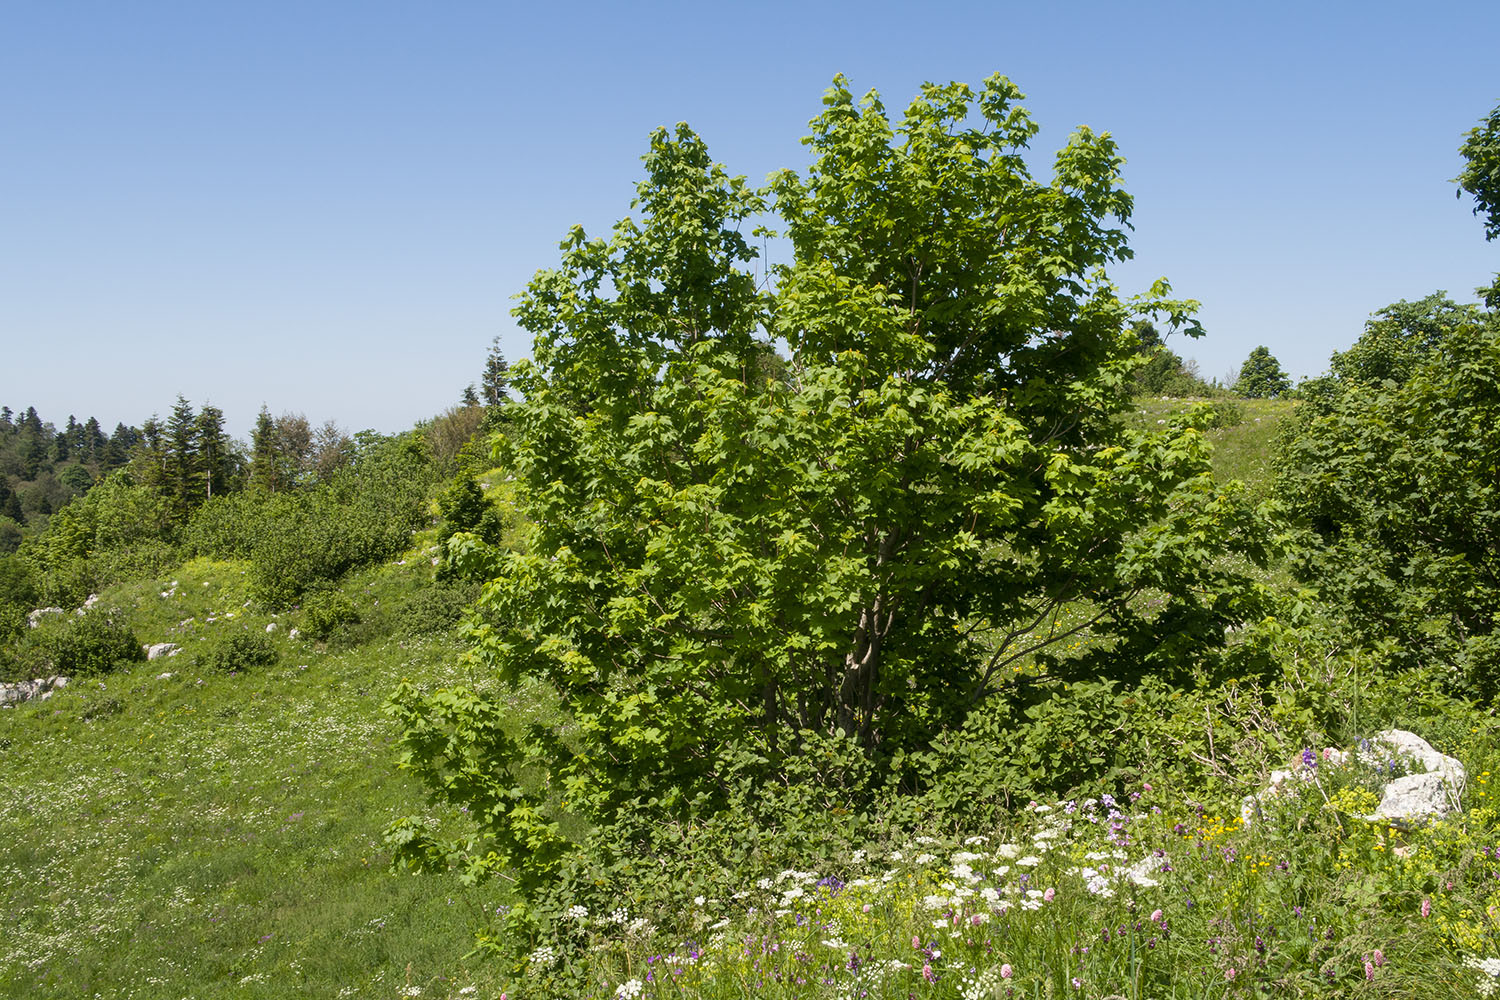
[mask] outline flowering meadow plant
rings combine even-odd
[[[787,869],[759,877],[727,897],[684,900],[675,926],[659,913],[660,929],[631,912],[591,916],[578,906],[566,915],[568,928],[585,932],[572,963],[570,992],[589,997],[800,997],[857,998],[1128,997],[1409,995],[1457,996],[1494,988],[1500,961],[1472,957],[1500,953],[1500,841],[1477,847],[1474,831],[1495,831],[1494,814],[1478,807],[1465,820],[1404,832],[1370,826],[1350,830],[1319,796],[1281,801],[1276,821],[1251,825],[1144,785],[1127,795],[1027,805],[1014,823],[992,834],[951,838],[920,836],[879,849],[856,851],[834,871]],[[534,987],[544,982],[532,968],[524,977]]]

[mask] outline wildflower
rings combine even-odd
[[[1073,977],[1071,980],[1072,985],[1075,990],[1081,989],[1082,985],[1082,981],[1077,977]]]
[[[566,919],[573,920],[583,920],[587,918],[589,914],[587,908],[581,905],[575,905],[570,907],[566,910],[564,915]]]
[[[1013,974],[1013,967],[1008,963],[1003,963],[1000,968],[1000,974],[1001,978],[1006,979],[1012,978]]]
[[[1163,917],[1163,910],[1157,909],[1151,913],[1149,918],[1152,923],[1160,923]]]
[[[1377,967],[1381,967],[1385,962],[1385,957],[1381,949],[1377,948],[1373,950],[1372,956],[1373,964]]]
[[[1302,759],[1303,765],[1309,769],[1316,769],[1318,760],[1314,751],[1310,748],[1304,748],[1302,755]]]
[[[1055,897],[1055,888],[1050,887],[1045,890],[1043,896],[1043,900],[1049,903],[1053,901]]]
[[[934,972],[930,963],[924,963],[922,970],[922,975],[925,980],[929,982],[936,982],[936,975]]]
[[[1232,967],[1225,970],[1224,977],[1226,981],[1233,982],[1237,974],[1236,970]]]
[[[1372,981],[1375,976],[1375,967],[1371,961],[1367,959],[1364,963],[1364,967],[1365,977],[1367,981]]]
[[[631,1000],[640,995],[643,985],[641,981],[637,979],[631,979],[617,986],[614,995],[617,1000]]]
[[[1423,918],[1429,917],[1431,912],[1431,902],[1430,898],[1424,898],[1421,904],[1420,911]]]

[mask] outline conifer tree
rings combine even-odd
[[[232,455],[229,441],[223,430],[223,412],[210,404],[205,404],[196,421],[196,431],[198,459],[198,474],[202,484],[201,501],[229,492],[233,469]]]
[[[264,404],[258,414],[252,433],[252,449],[250,471],[250,480],[253,487],[274,493],[284,487],[278,480],[275,421]]]
[[[507,399],[507,391],[509,384],[509,366],[500,349],[500,343],[498,335],[492,340],[481,382],[484,401],[487,405],[493,407],[502,405]]]

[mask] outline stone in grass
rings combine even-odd
[[[148,662],[177,655],[181,651],[178,644],[167,642],[144,646]]]
[[[0,707],[9,707],[17,703],[39,697],[43,700],[49,698],[55,689],[59,689],[67,685],[69,678],[62,676],[53,676],[0,685]]]
[[[1460,809],[1460,797],[1466,781],[1466,772],[1461,762],[1436,750],[1424,740],[1409,731],[1392,729],[1378,733],[1372,742],[1382,743],[1412,764],[1413,773],[1387,781],[1382,789],[1380,804],[1374,813],[1364,818],[1371,821],[1401,826],[1419,824],[1429,819],[1441,819]],[[1371,748],[1359,754],[1361,762],[1374,766],[1378,759]]]
[[[1430,819],[1442,819],[1458,809],[1466,775],[1462,764],[1454,758],[1440,753],[1424,740],[1409,731],[1392,729],[1380,732],[1354,755],[1332,748],[1324,750],[1319,756],[1324,763],[1344,765],[1352,759],[1378,774],[1396,757],[1407,759],[1412,773],[1382,781],[1380,789],[1380,802],[1375,812],[1363,818],[1371,822],[1402,827],[1419,825]],[[1299,788],[1315,780],[1316,772],[1311,764],[1296,768],[1272,771],[1267,788],[1242,800],[1241,819],[1247,825],[1264,817],[1263,805],[1274,797],[1298,794]],[[1388,753],[1377,753],[1376,744],[1382,744]]]

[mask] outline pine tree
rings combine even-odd
[[[112,435],[107,438],[102,438],[101,450],[103,467],[107,470],[119,469],[129,463],[132,450],[139,442],[142,432],[118,422]]]
[[[164,462],[165,481],[164,490],[179,522],[185,522],[188,514],[195,505],[199,492],[199,471],[196,415],[189,401],[179,394],[167,423]]]
[[[500,340],[498,336],[492,340],[481,382],[482,390],[485,403],[492,407],[499,406],[507,401],[508,377],[508,365],[500,349]]]
[[[196,421],[197,455],[198,474],[203,486],[201,500],[206,500],[229,491],[233,468],[231,449],[223,428],[223,412],[210,404],[205,404]]]
[[[88,461],[97,464],[104,461],[107,441],[96,418],[91,416],[84,424],[82,430],[82,449],[87,455]]]
[[[276,427],[267,407],[263,405],[258,415],[252,434],[252,449],[250,471],[251,486],[274,493],[285,486],[278,480]]]

